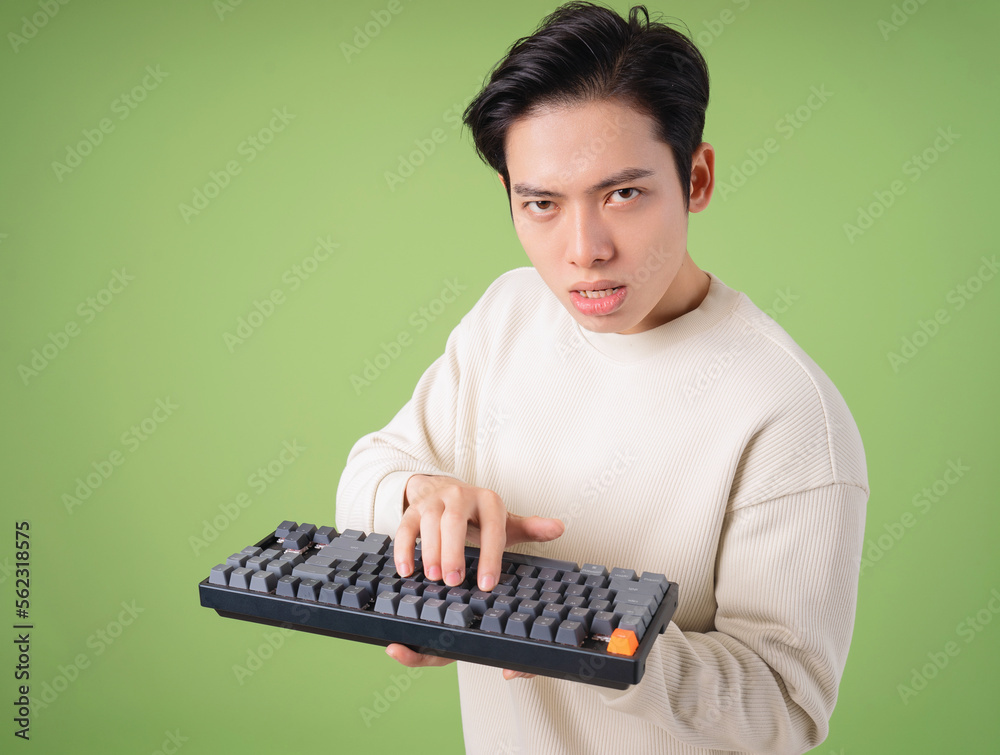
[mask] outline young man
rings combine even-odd
[[[741,294],[695,264],[686,250],[688,213],[707,208],[713,189],[715,151],[701,139],[709,91],[706,64],[690,40],[634,7],[627,19],[590,3],[570,3],[553,12],[535,34],[515,44],[465,114],[480,155],[498,173],[508,195],[514,227],[533,267],[512,270],[496,280],[450,335],[443,355],[423,374],[411,399],[384,429],[360,439],[350,453],[337,495],[337,526],[394,534],[397,571],[405,577],[413,568],[413,544],[420,536],[424,573],[453,586],[463,579],[465,540],[481,543],[479,589],[495,586],[502,549],[665,573],[680,585],[680,606],[667,630],[654,644],[642,682],[623,692],[543,677],[508,681],[519,674],[461,662],[459,676],[465,742],[469,752],[608,753],[805,752],[825,739],[852,633],[868,486],[863,446],[850,412],[830,380],[781,328]],[[441,665],[448,662],[392,644],[386,651],[405,665]]]

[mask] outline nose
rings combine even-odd
[[[587,268],[607,262],[614,256],[614,248],[611,236],[600,215],[599,210],[584,207],[576,209],[572,214],[567,225],[566,255],[569,262],[577,266]]]

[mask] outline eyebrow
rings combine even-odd
[[[587,189],[587,193],[595,193],[619,184],[630,182],[642,178],[654,175],[654,171],[650,169],[636,168],[627,168],[603,179]],[[518,183],[513,185],[513,192],[521,196],[534,196],[558,198],[564,197],[561,193],[541,188],[525,183]]]

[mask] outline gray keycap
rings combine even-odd
[[[334,556],[326,556],[319,553],[306,559],[305,563],[312,566],[331,567],[335,565],[337,560]]]
[[[640,583],[647,583],[656,585],[658,589],[657,599],[662,601],[662,598],[669,586],[669,580],[662,574],[646,572],[643,572],[639,579]]]
[[[550,616],[542,616],[534,620],[531,631],[530,638],[553,643],[559,620]]]
[[[252,557],[260,555],[263,552],[261,548],[256,546],[249,546],[245,548],[241,551],[249,557]]]
[[[300,532],[299,530],[295,530],[286,535],[283,541],[282,545],[285,549],[296,550],[301,550],[308,546],[311,542],[311,535],[305,532]]]
[[[379,593],[373,610],[378,613],[395,616],[397,612],[397,608],[403,596],[397,593],[387,590]]]
[[[420,616],[421,620],[437,623],[442,623],[447,606],[446,600],[437,598],[427,598],[423,604]]]
[[[292,551],[284,551],[279,560],[285,561],[291,564],[293,567],[303,563],[305,560],[301,553],[299,553]]]
[[[286,575],[279,578],[277,583],[276,590],[276,595],[293,598],[296,597],[296,589],[301,579],[290,575]]]
[[[445,598],[447,603],[457,603],[468,604],[471,596],[471,591],[467,589],[459,587],[454,587],[448,591]]]
[[[447,609],[445,613],[444,624],[453,626],[466,627],[471,626],[474,616],[471,606],[467,604],[459,602],[447,603]]]
[[[587,603],[586,599],[580,596],[569,596],[562,601],[564,605],[571,609],[585,606]]]
[[[259,555],[266,557],[270,559],[275,559],[280,557],[284,552],[283,550],[274,548],[272,547],[265,550]]]
[[[630,614],[622,617],[618,626],[619,629],[630,630],[634,632],[638,640],[642,639],[646,626],[641,616]]]
[[[508,617],[504,633],[513,636],[523,638],[529,638],[532,625],[535,617],[530,614],[521,612],[516,612]]]
[[[367,587],[358,585],[352,585],[344,588],[341,598],[340,604],[345,607],[361,609],[365,608],[372,599],[372,593]]]
[[[364,540],[365,536],[365,533],[361,531],[352,529],[348,529],[340,534],[340,537],[349,540]]]
[[[495,599],[491,608],[501,610],[506,614],[509,615],[515,612],[519,606],[520,600],[514,596],[500,596]]]
[[[340,569],[333,574],[332,581],[347,586],[354,585],[357,577],[357,573],[350,570]]]
[[[210,572],[209,579],[209,583],[224,586],[228,586],[229,579],[228,579],[231,572],[235,567],[227,564],[220,564],[213,567]]]
[[[278,578],[275,574],[265,571],[256,571],[251,579],[250,589],[256,592],[269,593],[275,589]]]
[[[561,622],[558,628],[555,640],[557,643],[575,646],[581,646],[586,636],[585,627],[581,622],[567,619]]]
[[[397,607],[397,616],[406,618],[419,619],[423,604],[425,600],[422,596],[412,595],[402,595],[399,603]]]
[[[335,572],[333,568],[319,566],[307,564],[302,564],[293,568],[292,575],[297,576],[304,579],[308,578],[317,579],[323,582],[330,582]]]
[[[275,536],[279,538],[283,538],[291,531],[297,528],[297,523],[292,521],[286,520],[281,523],[276,529]]]
[[[571,608],[568,614],[567,619],[578,621],[583,624],[586,633],[590,633],[593,616],[595,612],[586,608],[578,607],[576,608]]]
[[[502,609],[490,608],[484,614],[481,620],[480,629],[483,631],[497,633],[503,633],[507,618],[507,614]]]
[[[475,614],[481,616],[491,607],[496,596],[489,592],[485,592],[477,590],[470,594],[470,604]]]
[[[325,603],[339,606],[344,587],[343,585],[332,583],[324,583],[320,590],[319,597],[319,601]]]
[[[516,569],[515,574],[520,578],[535,578],[538,572],[538,568],[528,565],[521,565]]]
[[[558,603],[547,603],[543,610],[543,616],[550,616],[556,618],[560,621],[566,620],[570,609],[566,606]]]
[[[268,564],[270,563],[271,559],[266,558],[262,555],[249,558],[245,566],[254,570],[255,571],[265,571]]]
[[[636,580],[636,575],[634,570],[621,568],[616,568],[611,570],[610,575],[609,575],[612,580],[620,578],[627,580]]]
[[[572,584],[567,586],[564,595],[568,598],[574,596],[580,596],[586,598],[590,592],[590,588],[582,584]]]
[[[590,577],[604,577],[608,575],[608,571],[605,566],[586,563],[580,569],[580,573]]]
[[[313,536],[314,542],[325,545],[329,543],[338,536],[336,529],[330,526],[324,526],[319,528]]]
[[[251,569],[243,567],[233,568],[230,577],[229,586],[234,588],[243,589],[249,589],[249,581],[255,572]]]
[[[537,600],[539,596],[539,592],[533,589],[521,588],[515,593],[515,597],[525,600]]]
[[[424,589],[422,595],[429,599],[438,599],[445,600],[447,593],[451,588],[446,585],[434,583],[425,583]]]
[[[226,564],[235,568],[245,567],[246,564],[250,557],[248,554],[242,553],[235,553],[228,557],[226,561]]]
[[[412,580],[404,581],[400,592],[405,596],[409,595],[418,596],[422,595],[425,586],[424,583]]]
[[[590,630],[593,635],[610,636],[618,624],[619,617],[612,612],[602,611],[595,614],[592,621]]]
[[[298,533],[302,533],[306,534],[309,538],[311,543],[313,537],[317,530],[316,525],[308,523],[303,523],[297,527],[295,531]]]
[[[306,578],[301,580],[298,586],[297,598],[304,600],[313,601],[317,600],[320,587],[323,583],[319,580],[310,578]]]
[[[279,577],[290,575],[293,570],[293,566],[289,562],[278,560],[272,560],[267,566],[266,570],[277,575]]]
[[[618,579],[610,579],[609,588],[615,591],[618,595],[625,593],[651,595],[658,601],[662,597],[663,592],[658,583],[650,581],[645,582],[639,581],[633,581]]]
[[[538,572],[537,578],[543,581],[558,581],[564,570],[548,567],[550,568],[543,568]]]
[[[385,591],[389,591],[395,593],[401,593],[401,589],[403,584],[403,580],[397,577],[384,577],[379,579],[377,586],[377,595]]]
[[[538,600],[523,600],[518,604],[517,612],[528,614],[535,618],[541,615],[546,604]]]

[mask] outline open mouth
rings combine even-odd
[[[609,296],[623,288],[623,286],[599,290],[587,291],[589,290],[578,290],[575,292],[586,298],[593,299],[600,299]]]

